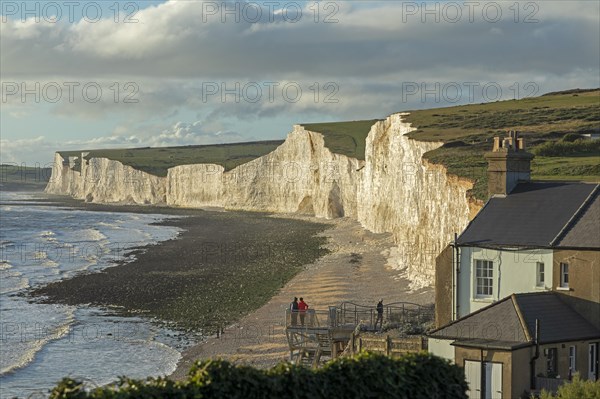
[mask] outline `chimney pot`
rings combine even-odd
[[[494,137],[494,143],[492,151],[485,154],[485,157],[488,161],[488,190],[490,196],[497,195],[508,195],[519,182],[530,181],[531,160],[533,159],[533,155],[525,151],[525,140],[518,137],[518,132],[514,131],[509,131],[506,138]]]

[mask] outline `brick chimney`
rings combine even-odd
[[[502,139],[499,137],[494,137],[494,143],[492,151],[485,154],[488,164],[488,188],[489,196],[506,196],[512,191],[519,182],[530,181],[530,165],[534,155],[530,153],[526,152],[524,139],[519,137],[517,131],[510,131],[508,137]]]

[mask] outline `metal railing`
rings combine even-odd
[[[303,313],[299,311],[293,313],[290,309],[286,309],[285,318],[285,323],[286,327],[333,327],[363,324],[368,328],[374,328],[377,320],[377,311],[375,306],[371,306],[361,305],[350,302],[344,302],[338,306],[330,306],[327,311],[321,310],[309,309]],[[434,311],[433,306],[425,306],[413,303],[405,302],[397,302],[384,305],[383,321],[389,323],[394,323],[403,324],[407,323],[416,324],[423,324],[434,320]]]
[[[309,309],[304,312],[297,311],[293,311],[290,309],[286,309],[285,316],[285,327],[305,327],[310,328],[321,327],[325,327],[329,324],[327,322],[329,315],[327,311],[322,311],[311,309]]]
[[[384,304],[383,320],[384,322],[404,324],[405,323],[410,323],[421,324],[434,320],[434,311],[432,306],[425,306],[408,302],[395,302],[397,303]],[[358,324],[361,322],[371,327],[374,327],[378,314],[375,306],[370,306],[360,305],[350,302],[344,302],[339,307],[339,314],[338,323],[345,324]]]

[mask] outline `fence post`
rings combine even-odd
[[[387,335],[386,338],[386,355],[389,356],[390,356],[391,352],[391,339],[390,335]]]
[[[358,352],[362,352],[362,338],[359,337],[359,343]]]

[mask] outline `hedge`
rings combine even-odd
[[[390,358],[379,354],[363,353],[351,357],[334,359],[318,369],[282,363],[268,370],[262,370],[247,366],[238,366],[223,360],[212,360],[196,362],[190,371],[187,380],[174,382],[165,378],[149,378],[145,380],[135,380],[122,377],[115,384],[86,391],[82,383],[71,379],[64,379],[51,391],[50,399],[61,399],[182,398],[220,398],[235,399],[276,398],[310,399],[327,398],[392,398],[415,399],[466,399],[467,386],[462,368],[438,357],[423,352],[418,354],[409,354],[399,358]]]
[[[600,140],[578,139],[572,142],[568,141],[550,141],[533,148],[534,155],[550,157],[585,155],[600,155]]]

